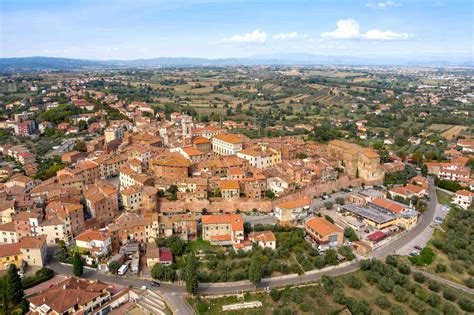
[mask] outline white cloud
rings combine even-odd
[[[344,39],[357,38],[360,36],[359,27],[359,23],[356,21],[352,19],[348,19],[346,20],[339,20],[337,23],[337,29],[334,31],[329,32],[325,32],[321,34],[321,37],[325,38]]]
[[[272,37],[273,40],[292,40],[305,39],[309,37],[307,34],[300,34],[297,32],[291,32],[289,33],[282,33],[274,35]]]
[[[389,7],[396,7],[400,6],[400,3],[395,2],[390,0],[388,0],[384,2],[372,3],[368,3],[367,6],[370,7],[380,9],[385,9]]]
[[[365,39],[370,40],[405,40],[411,37],[410,34],[406,33],[399,33],[393,32],[389,30],[385,31],[382,31],[378,29],[373,29],[368,31],[363,35],[364,40]]]
[[[350,19],[345,20],[339,20],[337,23],[337,29],[333,31],[329,32],[325,32],[321,34],[321,38],[334,39],[356,39],[378,41],[401,40],[405,40],[413,36],[407,33],[397,33],[390,30],[383,31],[378,29],[373,29],[369,30],[365,33],[360,32],[359,24],[356,20]]]
[[[257,29],[253,31],[252,32],[241,35],[237,34],[230,37],[226,39],[223,40],[227,42],[244,43],[262,43],[266,42],[267,38],[268,37],[266,33]]]

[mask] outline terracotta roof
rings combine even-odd
[[[311,204],[311,201],[309,197],[304,197],[304,198],[292,201],[289,201],[281,203],[275,206],[279,207],[277,208],[288,209],[292,209],[301,207],[308,206]]]
[[[208,143],[212,142],[208,139],[203,137],[196,137],[198,138],[194,138],[192,141],[193,144],[202,144]]]
[[[14,232],[15,230],[15,225],[13,221],[9,222],[1,224],[0,225],[0,231],[5,231]]]
[[[182,150],[189,156],[199,156],[204,155],[206,154],[198,150],[193,147],[183,147]]]
[[[162,166],[185,167],[189,167],[191,163],[180,154],[178,153],[167,153],[154,159],[152,164],[154,164]]]
[[[396,202],[386,199],[381,198],[377,198],[371,201],[371,203],[375,205],[386,209],[392,212],[396,213],[400,213],[404,210],[406,206],[400,204]]]
[[[226,142],[234,144],[238,144],[243,142],[243,140],[240,136],[236,134],[232,134],[222,133],[223,134],[218,134],[213,137],[213,138]]]
[[[231,240],[231,236],[230,234],[226,234],[224,235],[211,235],[210,238],[211,240],[216,241],[229,241]]]
[[[236,190],[240,189],[239,182],[236,180],[225,180],[220,182],[220,189],[222,190],[226,190],[231,189]]]
[[[108,231],[88,230],[87,230],[75,237],[76,242],[77,240],[87,242],[94,240],[104,241],[110,238],[110,235]]]
[[[33,236],[29,237],[25,237],[21,239],[20,240],[20,247],[23,248],[40,248],[46,245],[46,235],[43,235],[34,237]]]
[[[456,195],[467,196],[465,197],[470,197],[474,196],[474,193],[467,190],[459,190],[455,192]]]
[[[269,231],[263,231],[259,232],[251,232],[249,235],[249,239],[254,241],[256,242],[260,241],[265,242],[276,241],[276,238],[273,232]]]
[[[326,218],[316,217],[318,218],[313,218],[306,221],[306,225],[315,231],[320,235],[324,237],[332,233],[336,233],[337,232],[342,234],[343,230],[337,226],[325,219]]]
[[[85,305],[95,299],[106,293],[103,291],[110,287],[101,281],[91,281],[74,278],[70,278],[57,284],[52,288],[47,289],[47,290],[36,295],[28,298],[27,299],[30,303],[38,307],[45,304],[58,313],[62,314],[67,310],[74,307],[76,305]]]
[[[8,244],[0,245],[0,257],[12,256],[13,255],[20,254],[21,252],[19,243],[11,243],[13,244]]]
[[[240,230],[238,231],[243,231],[243,216],[239,214],[222,214],[218,215],[206,215],[202,216],[202,224],[231,224],[232,228],[233,231]]]

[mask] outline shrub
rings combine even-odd
[[[419,299],[424,302],[428,302],[430,295],[429,291],[426,290],[421,287],[417,287],[417,289],[415,291],[415,296]]]
[[[386,292],[392,292],[393,288],[394,288],[395,284],[393,280],[389,278],[385,278],[381,281],[379,282],[378,287],[381,291]]]
[[[361,281],[360,278],[354,275],[350,275],[349,277],[348,275],[347,281],[348,284],[350,288],[360,289],[363,285],[362,279]]]
[[[445,302],[444,305],[443,309],[443,313],[446,315],[460,315],[460,312],[458,312],[457,308],[452,304],[448,302]]]
[[[424,283],[426,280],[426,275],[425,277],[422,273],[418,272],[415,272],[413,275],[415,281],[419,283]]]
[[[420,255],[418,256],[413,257],[409,257],[410,262],[414,265],[418,266],[422,266],[431,264],[433,262],[435,255],[431,248],[427,247],[425,247],[420,251]]]
[[[344,230],[344,237],[348,239],[353,242],[359,240],[359,239],[355,231],[350,227],[346,227]]]
[[[318,269],[320,269],[324,267],[326,262],[324,256],[316,256],[313,261],[313,265]]]
[[[414,311],[418,313],[422,313],[425,311],[426,307],[424,302],[415,297],[411,297],[408,302],[409,307]]]
[[[399,272],[405,275],[406,275],[410,274],[411,270],[411,268],[406,264],[403,263],[399,264],[397,268]]]
[[[388,255],[386,258],[386,263],[394,267],[397,267],[398,263],[398,261],[395,256],[392,255]]]
[[[335,250],[331,249],[327,249],[324,256],[325,258],[325,263],[328,265],[337,265],[339,262],[337,258],[337,254]]]
[[[390,314],[393,315],[403,315],[407,314],[407,312],[401,305],[397,304],[391,308]]]
[[[332,295],[333,301],[337,303],[343,305],[346,303],[346,297],[344,293],[344,290],[340,288],[336,288],[333,292]]]
[[[431,291],[435,292],[439,292],[441,288],[441,286],[438,282],[431,280],[428,283],[428,287]]]
[[[438,273],[443,273],[447,271],[447,266],[443,264],[439,263],[436,265],[435,272]]]
[[[401,302],[405,302],[408,298],[409,295],[407,290],[406,290],[399,286],[395,286],[393,290],[393,293],[396,301]]]
[[[347,297],[346,300],[346,304],[348,308],[352,314],[369,315],[372,311],[369,304],[366,300],[362,300],[358,301],[357,299],[351,297]]]
[[[342,246],[338,249],[338,253],[343,256],[349,261],[352,261],[354,258],[355,260],[355,255],[354,255],[351,247],[349,246]]]
[[[433,308],[437,308],[439,306],[440,302],[440,297],[439,295],[435,293],[431,293],[431,295],[429,297],[428,302]]]
[[[446,288],[443,293],[443,297],[447,300],[451,301],[455,301],[456,299],[456,291],[450,288]]]
[[[36,271],[35,275],[26,277],[21,280],[22,288],[25,289],[31,288],[54,277],[54,272],[53,270],[49,268],[44,267],[37,271]]]
[[[301,303],[299,306],[300,310],[304,312],[308,312],[310,310],[310,306],[306,303]]]
[[[467,287],[471,288],[472,290],[474,287],[474,278],[470,277],[472,278],[469,278],[464,281]]]
[[[474,312],[474,301],[470,299],[464,298],[463,298],[459,300],[458,303],[461,309],[467,312]]]
[[[456,272],[462,274],[464,273],[464,268],[461,263],[456,262],[452,262],[451,265],[451,269]]]
[[[382,309],[387,309],[391,307],[391,303],[389,299],[384,295],[380,295],[376,298],[375,303]]]

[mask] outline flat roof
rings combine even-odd
[[[343,210],[351,212],[364,218],[370,220],[379,224],[383,224],[384,223],[389,222],[399,217],[399,216],[387,210],[384,210],[370,206],[360,206],[353,204],[347,204],[342,207]]]

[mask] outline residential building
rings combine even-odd
[[[471,192],[467,190],[459,190],[457,191],[456,191],[453,197],[453,203],[457,205],[466,210],[472,205],[474,198],[474,192]]]
[[[24,262],[30,266],[40,267],[44,266],[47,260],[47,244],[45,234],[40,236],[29,236],[21,238],[19,241],[20,248],[22,256]]]
[[[222,198],[227,199],[236,199],[240,197],[240,186],[238,181],[236,180],[226,180],[220,182],[220,187]]]
[[[161,155],[154,159],[150,161],[151,168],[157,178],[170,178],[175,179],[188,177],[189,172],[190,162],[180,154],[175,152],[176,153],[169,153]]]
[[[276,150],[265,145],[261,145],[253,148],[247,148],[237,152],[237,156],[248,160],[250,165],[257,168],[264,169],[275,166],[282,161],[280,152]]]
[[[165,266],[171,265],[173,262],[173,255],[170,249],[163,247],[157,247],[155,243],[150,243],[147,245],[146,258],[146,262],[147,266],[151,268],[152,267],[156,264],[159,263]]]
[[[308,215],[309,208],[312,200],[308,197],[304,197],[298,200],[284,202],[276,205],[274,210],[274,214],[280,225],[291,225],[295,226],[303,223]]]
[[[102,224],[107,224],[112,222],[118,213],[118,192],[116,188],[111,184],[105,181],[99,181],[94,184],[90,185],[89,184],[87,189],[84,194],[84,197],[86,201],[86,209],[96,221]]]
[[[158,221],[159,237],[164,237],[177,236],[186,241],[195,239],[197,236],[197,221],[196,217],[194,213],[185,213],[187,214],[162,215],[158,215]]]
[[[19,243],[12,243],[10,244],[6,244],[0,245],[0,271],[6,271],[9,269],[10,265],[14,264],[17,268],[21,269],[23,265],[22,255]]]
[[[269,231],[261,231],[259,232],[251,232],[248,236],[248,237],[251,242],[256,243],[259,247],[264,248],[269,248],[273,250],[277,249],[276,248],[276,238],[273,232]]]
[[[330,222],[324,218],[320,217],[317,217],[309,219],[305,222],[305,230],[311,238],[312,238],[320,245],[319,249],[326,248],[331,248],[339,246],[343,244],[344,240],[343,229]]]
[[[217,215],[202,215],[202,238],[205,240],[217,245],[230,245],[239,244],[244,241],[244,223],[243,216],[239,214],[221,214]]]
[[[16,243],[18,240],[14,224],[13,222],[10,222],[6,223],[0,224],[0,244],[9,244]]]
[[[213,152],[218,155],[225,156],[235,155],[238,152],[242,150],[243,146],[243,140],[241,136],[236,134],[231,134],[224,133],[215,135],[212,139]]]
[[[76,245],[78,247],[86,249],[95,257],[105,256],[112,251],[111,234],[106,230],[95,230],[89,229],[75,237]]]

